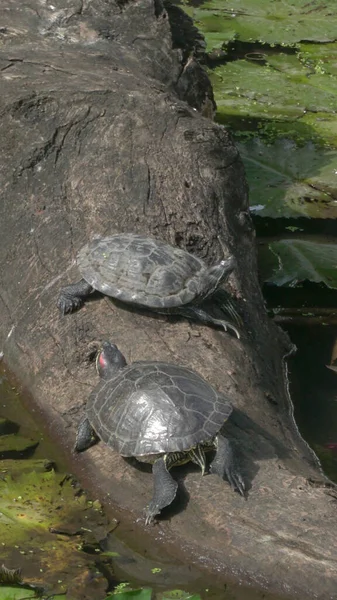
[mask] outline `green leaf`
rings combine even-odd
[[[8,455],[14,453],[20,455],[33,450],[37,446],[39,442],[37,440],[25,438],[19,435],[0,435],[0,459],[4,458]]]
[[[308,112],[301,118],[299,122],[295,124],[295,131],[299,125],[306,127],[308,132],[311,132],[311,139],[317,136],[327,144],[330,144],[337,148],[337,115],[326,112],[322,112],[312,113]]]
[[[332,42],[336,40],[336,30],[337,8],[335,0],[327,0],[323,2],[316,0],[309,2],[305,0],[273,0],[273,3],[269,0],[243,0],[210,0],[198,8],[188,7],[187,12],[196,21],[196,25],[202,30],[208,43],[208,48],[212,47],[208,39],[208,34],[215,31],[222,34],[225,39],[236,39],[248,42],[258,41],[271,44],[291,45],[304,40],[318,42]]]
[[[244,162],[250,190],[250,202],[252,212],[260,216],[273,218],[296,217],[337,218],[337,150],[325,150],[309,143],[302,147],[298,146],[292,141],[282,138],[269,145],[259,138],[237,143]]]
[[[261,245],[259,249],[259,265],[261,277],[264,282],[271,283],[278,286],[285,286],[294,287],[300,282],[307,280],[312,282],[323,283],[330,288],[337,289],[337,245],[333,244],[305,241],[297,239],[286,239],[273,242],[268,245]]]
[[[219,118],[224,122],[226,114],[268,119],[292,120],[303,116],[308,112],[325,112],[334,113],[337,102],[337,80],[332,76],[313,73],[309,76],[304,70],[297,56],[291,63],[298,61],[298,69],[295,68],[294,64],[290,65],[290,59],[281,53],[278,57],[278,68],[272,66],[272,57],[268,56],[269,64],[261,65],[255,61],[245,60],[238,60],[219,66],[210,74],[218,107]],[[275,52],[274,63],[277,63],[277,56]],[[284,62],[284,68],[279,67]]]
[[[182,590],[176,589],[178,590],[166,591],[157,595],[158,600],[201,600],[201,598],[199,594],[191,594]]]
[[[337,75],[337,43],[336,43],[319,44],[305,43],[301,43],[300,46],[299,58],[302,63],[320,75],[325,73],[333,75]]]
[[[31,598],[37,598],[37,596],[33,590],[25,589],[21,587],[10,587],[0,586],[0,600],[21,600]]]
[[[105,600],[151,600],[152,596],[152,590],[149,588],[141,588],[143,589],[129,590],[125,590],[120,592],[114,593],[106,597]]]

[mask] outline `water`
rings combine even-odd
[[[165,553],[165,548],[150,540],[135,538],[132,525],[122,518],[117,527],[116,515],[109,514],[101,518],[99,524],[86,521],[87,530],[103,527],[104,519],[108,519],[108,525],[104,524],[104,531],[113,530],[101,539],[98,531],[96,540],[82,544],[81,554],[93,559],[92,565],[96,570],[96,583],[101,582],[90,595],[86,587],[87,598],[104,599],[105,592],[113,590],[119,582],[129,582],[132,587],[150,587],[156,592],[177,589],[183,589],[192,593],[199,593],[204,600],[280,600],[278,596],[248,588],[243,585],[226,582],[219,577],[205,573],[180,561],[175,561]],[[6,430],[0,428],[0,435],[11,434],[16,431],[17,441],[21,435],[32,443],[39,442],[35,449],[15,454],[17,461],[26,461],[29,469],[29,460],[34,461],[35,468],[37,459],[48,460],[48,465],[53,464],[62,481],[68,470],[67,459],[55,445],[48,438],[43,425],[31,406],[28,412],[26,405],[27,399],[21,397],[13,385],[10,377],[3,368],[0,372],[0,419],[7,419],[10,423]],[[50,570],[46,576],[40,573],[40,554],[36,554],[32,563],[27,562],[28,553],[32,551],[19,544],[14,546],[10,559],[10,568],[23,568],[23,580],[44,585],[43,576],[51,584],[53,576]],[[71,542],[77,526],[75,514],[72,518],[70,524],[64,525],[60,516],[60,503],[58,499],[54,506],[54,515],[48,515],[52,522],[58,523],[58,534],[53,537],[53,549],[55,556],[62,555],[64,545],[58,550],[57,545],[63,543],[66,536],[67,548]],[[66,578],[71,570],[72,558],[69,557],[67,573],[57,574],[54,585],[60,584],[63,594],[69,583]],[[9,457],[0,453],[0,473],[8,473]],[[75,557],[73,579],[78,579],[79,555],[77,546]],[[39,548],[46,551],[50,539],[46,537],[45,548]],[[54,560],[54,553],[48,562],[52,564]],[[84,573],[86,568],[83,561],[82,569]],[[76,494],[81,493],[76,487]]]
[[[288,325],[286,329],[299,350],[288,362],[290,373],[290,389],[295,408],[295,419],[304,438],[311,446],[319,457],[325,472],[331,479],[337,483],[337,371],[332,370],[327,367],[336,356],[337,327],[320,325],[308,326]]]

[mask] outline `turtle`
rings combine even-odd
[[[160,240],[135,233],[122,233],[92,240],[78,252],[77,263],[82,279],[61,289],[57,303],[62,314],[70,313],[81,307],[85,299],[95,290],[118,300],[162,313],[178,314],[190,319],[195,319],[207,324],[222,326],[225,330],[230,329],[240,338],[239,330],[229,321],[213,318],[205,309],[200,306],[203,300],[213,295],[233,270],[235,265],[234,257],[231,256],[210,267],[201,259],[180,248],[172,246]],[[223,306],[235,321],[239,322],[237,314],[228,298]]]
[[[172,467],[191,461],[200,466],[203,475],[207,472],[205,452],[215,449],[215,456],[210,466],[210,471],[228,480],[232,488],[245,496],[245,486],[230,441],[219,432],[223,425],[231,415],[233,407],[226,397],[219,393],[196,372],[188,368],[171,363],[155,361],[139,361],[127,365],[125,358],[116,345],[106,340],[97,354],[96,367],[100,377],[100,381],[90,395],[86,407],[86,414],[79,424],[74,448],[75,452],[82,452],[100,440],[124,457],[133,457],[139,461],[152,464],[152,471],[154,479],[154,489],[152,498],[145,510],[146,524],[151,523],[160,512],[174,500],[177,490],[177,483],[169,472]]]

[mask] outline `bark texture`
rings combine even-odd
[[[94,343],[108,338],[116,343],[129,360],[148,359],[168,360],[192,367],[233,400],[236,410],[225,431],[236,443],[249,493],[246,502],[215,476],[203,477],[193,468],[176,470],[183,482],[185,503],[174,505],[150,534],[186,557],[214,571],[239,577],[302,598],[336,599],[337,573],[336,538],[336,492],[327,486],[312,453],[300,437],[293,422],[283,357],[291,347],[285,335],[268,320],[258,283],[253,230],[248,210],[247,186],[240,156],[225,129],[202,115],[211,113],[214,103],[209,80],[196,59],[203,49],[202,38],[178,10],[155,0],[122,1],[104,0],[55,0],[52,5],[40,0],[2,0],[0,40],[1,95],[0,99],[1,147],[0,296],[0,346],[7,364],[33,395],[34,403],[70,456],[76,428],[86,399],[97,379],[93,364],[87,358]],[[77,250],[93,236],[124,231],[148,233],[185,248],[211,263],[223,255],[218,236],[237,260],[237,268],[226,286],[238,303],[245,324],[241,340],[186,320],[144,314],[105,299],[90,302],[76,314],[61,318],[56,308],[57,289],[78,277],[75,261]],[[74,460],[72,468],[96,496],[137,519],[150,496],[151,474],[138,470],[101,444]],[[140,534],[144,522],[137,521]]]

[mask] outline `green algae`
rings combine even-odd
[[[56,472],[51,461],[27,457],[25,451],[36,449],[37,441],[13,433],[0,436],[1,459],[0,464],[0,550],[3,563],[7,569],[19,569],[22,574],[24,585],[38,586],[48,591],[48,595],[67,593],[67,598],[82,598],[84,589],[90,586],[89,580],[96,582],[94,588],[102,592],[100,597],[104,597],[104,588],[108,584],[95,565],[98,557],[82,552],[82,546],[90,544],[98,544],[100,540],[105,538],[109,529],[108,521],[103,514],[99,503],[90,502],[72,477]],[[35,592],[25,588],[25,596],[20,596],[21,590],[10,590],[13,595],[9,598],[34,597]],[[13,449],[26,457],[19,459],[5,458],[12,455]],[[112,570],[111,559],[104,557],[106,568]]]

